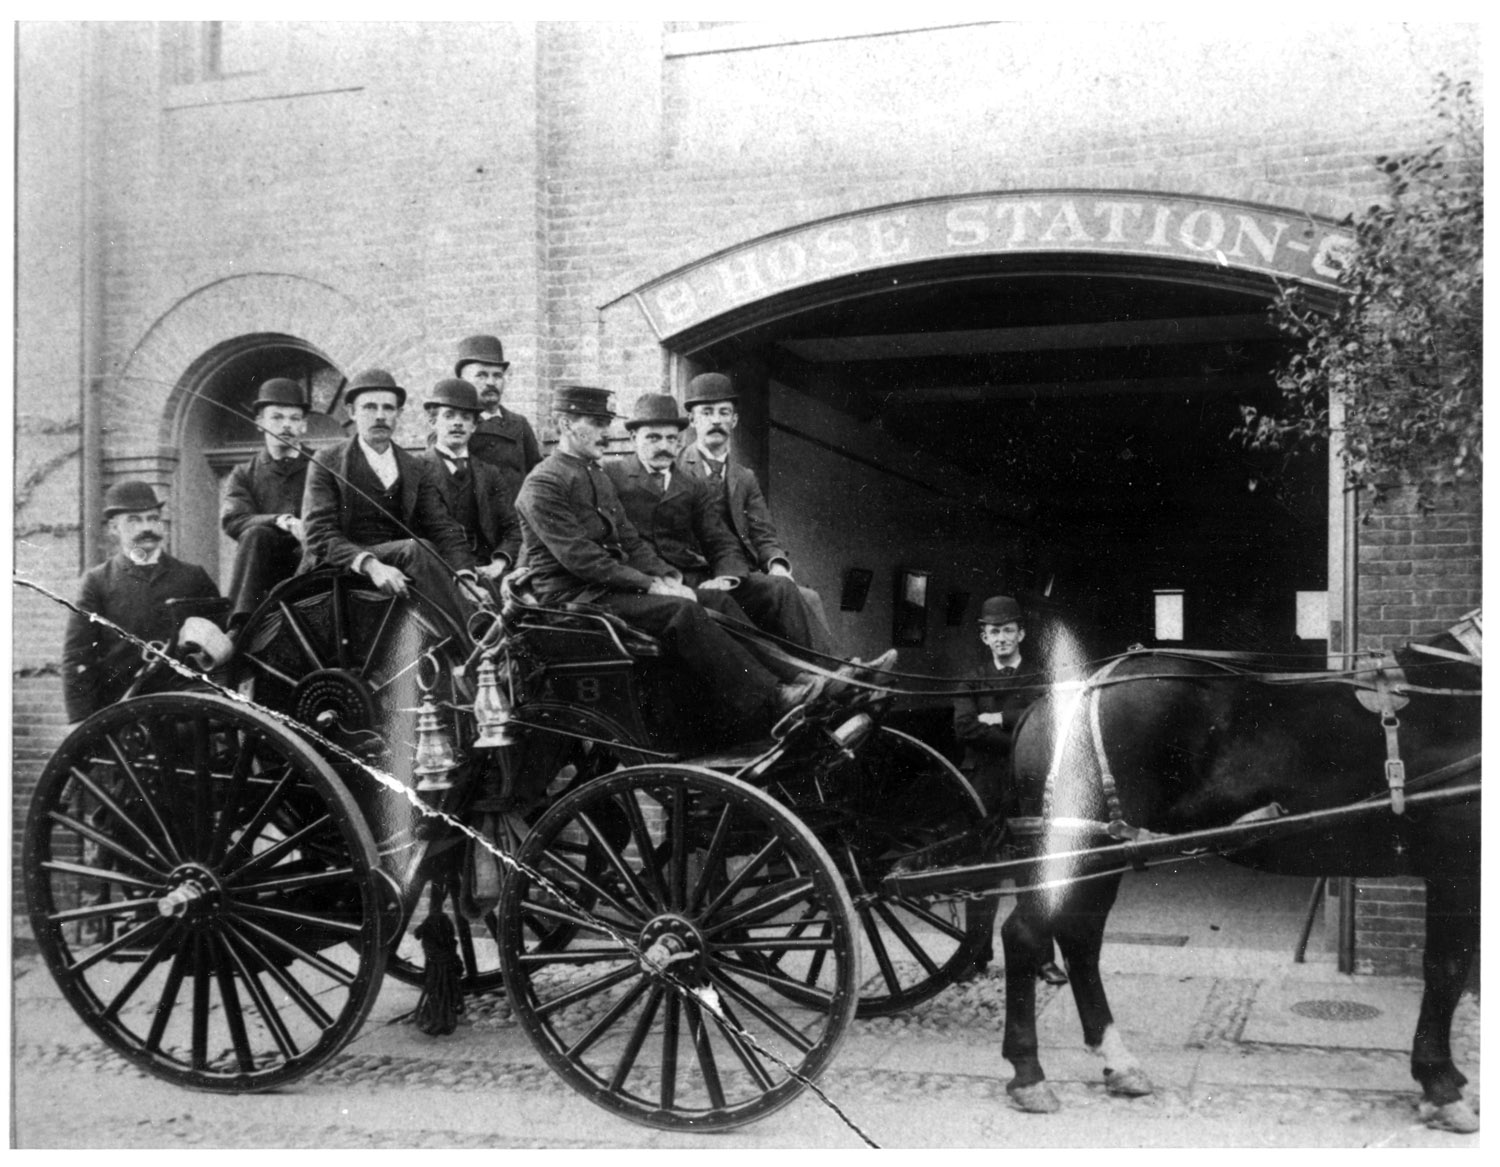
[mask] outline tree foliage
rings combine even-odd
[[[1341,443],[1347,482],[1352,488],[1412,481],[1427,492],[1437,484],[1463,479],[1477,482],[1482,472],[1482,357],[1483,225],[1482,120],[1469,83],[1439,75],[1433,103],[1439,128],[1427,147],[1417,152],[1374,159],[1387,187],[1382,203],[1346,220],[1354,241],[1343,257],[1338,281],[1344,294],[1331,312],[1316,311],[1301,288],[1283,289],[1271,309],[1280,329],[1300,343],[1275,373],[1282,399],[1274,412],[1244,406],[1240,434],[1252,448],[1294,450],[1329,437]],[[1330,393],[1342,400],[1343,418],[1339,433],[1330,429]]]

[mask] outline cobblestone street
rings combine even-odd
[[[1478,1147],[1480,1137],[1443,1134],[1422,1126],[1406,1053],[1421,988],[1415,980],[1340,977],[1326,961],[1294,966],[1283,953],[1229,950],[1190,952],[1121,944],[1105,949],[1107,982],[1124,1037],[1157,1084],[1153,1096],[1127,1100],[1106,1095],[1096,1060],[1083,1049],[1069,991],[1040,991],[1043,1062],[1064,1107],[1055,1116],[1024,1115],[1009,1105],[1004,1086],[1011,1072],[999,1055],[1003,1021],[1003,980],[998,974],[948,991],[904,1016],[857,1022],[820,1086],[849,1122],[809,1092],[780,1114],[724,1135],[677,1135],[636,1126],[604,1113],[556,1079],[531,1049],[502,996],[473,1000],[459,1030],[448,1038],[426,1038],[405,1019],[418,993],[389,979],[364,1030],[332,1064],[282,1093],[234,1097],[191,1093],[143,1076],[93,1038],[65,1005],[36,956],[22,956],[15,969],[14,1138],[18,1147],[638,1147],[860,1147],[854,1127],[883,1147],[1172,1146]],[[1478,1098],[1479,1003],[1466,995],[1455,1019],[1454,1055]]]

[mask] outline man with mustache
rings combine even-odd
[[[412,585],[462,625],[483,593],[476,581],[473,556],[463,532],[448,510],[436,479],[436,468],[399,448],[393,437],[407,394],[388,371],[373,368],[355,375],[345,390],[344,401],[356,428],[356,436],[319,452],[309,464],[303,507],[304,548],[300,572],[328,565],[361,574],[386,595],[405,597]],[[470,599],[462,597],[457,580],[461,581]]]
[[[220,520],[224,532],[239,543],[228,590],[232,603],[228,626],[232,632],[244,623],[274,585],[295,575],[301,558],[303,530],[300,516],[308,463],[299,444],[307,429],[307,401],[301,384],[286,378],[274,378],[263,382],[252,405],[254,420],[263,437],[264,449],[230,472]]]
[[[683,472],[707,483],[718,503],[719,513],[738,546],[744,569],[733,572],[743,580],[766,577],[786,579],[796,587],[804,606],[810,636],[809,647],[823,654],[838,655],[820,596],[813,589],[795,584],[789,559],[781,545],[763,493],[754,472],[730,461],[731,436],[737,424],[737,394],[729,377],[720,373],[704,373],[690,379],[684,403],[697,439],[682,454],[678,463]],[[741,604],[758,624],[773,618],[767,609],[753,606],[774,593],[763,588]]]
[[[473,457],[497,468],[504,484],[507,502],[513,503],[524,477],[543,459],[531,424],[524,416],[504,408],[501,402],[510,363],[505,358],[501,341],[493,335],[480,334],[465,338],[459,344],[454,369],[455,376],[475,386],[482,404],[477,429],[470,442]]]
[[[434,468],[441,492],[451,514],[463,530],[481,579],[497,594],[499,581],[517,560],[520,544],[520,526],[500,470],[472,455],[472,442],[481,408],[479,396],[471,382],[449,377],[436,383],[423,399],[432,445],[417,457]]]
[[[741,544],[725,526],[717,497],[706,480],[677,469],[682,431],[689,423],[672,396],[663,394],[642,394],[625,426],[635,446],[635,456],[610,462],[605,468],[632,524],[663,560],[680,572],[682,581],[702,594],[706,591],[727,591],[757,626],[799,646],[812,647],[816,639],[810,613],[790,577],[754,572],[745,560]]]
[[[118,543],[119,552],[83,575],[76,611],[68,617],[63,652],[63,682],[66,713],[70,726],[117,701],[125,693],[143,663],[139,646],[84,615],[95,612],[143,641],[172,642],[183,617],[168,605],[169,600],[196,599],[219,600],[219,590],[202,567],[180,561],[164,552],[165,533],[162,506],[150,484],[129,480],[110,487],[104,498],[105,527]]]
[[[732,636],[712,621],[698,597],[636,531],[600,463],[606,454],[612,413],[606,389],[570,385],[557,391],[553,411],[560,438],[556,450],[526,478],[516,502],[524,539],[514,584],[531,590],[542,604],[583,600],[611,611],[663,640],[711,698],[681,711],[703,737],[734,740],[764,735],[779,717],[823,692],[825,679],[810,677],[784,685]]]

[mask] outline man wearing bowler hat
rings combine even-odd
[[[684,403],[695,432],[695,442],[680,455],[679,466],[684,473],[707,483],[718,502],[721,517],[738,545],[743,568],[732,573],[744,579],[757,575],[793,581],[807,611],[811,648],[824,654],[837,655],[821,599],[815,590],[794,583],[789,557],[781,545],[756,474],[731,460],[731,436],[738,423],[737,396],[729,376],[713,372],[696,375],[689,383]],[[749,605],[745,605],[752,618],[762,619]]]
[[[255,423],[262,435],[264,448],[249,461],[231,469],[221,513],[221,527],[238,545],[228,591],[231,601],[229,626],[232,631],[245,621],[274,586],[296,574],[301,557],[303,528],[300,517],[308,463],[299,442],[307,430],[308,403],[302,386],[288,378],[273,378],[262,383],[252,406]]]
[[[106,527],[118,544],[118,552],[82,576],[77,607],[67,623],[63,653],[64,700],[68,721],[73,724],[114,703],[126,692],[143,662],[139,646],[81,613],[93,613],[111,621],[126,632],[148,642],[172,642],[184,617],[168,600],[219,600],[218,588],[202,567],[180,561],[164,552],[165,531],[161,504],[150,484],[139,481],[125,481],[110,487],[103,498]],[[167,684],[175,682],[175,674],[163,677]]]
[[[319,452],[309,465],[303,505],[304,548],[301,572],[328,565],[366,576],[381,592],[404,597],[411,584],[462,624],[474,605],[463,598],[455,581],[461,579],[471,599],[481,595],[474,574],[474,559],[463,532],[444,504],[434,467],[401,449],[392,439],[407,393],[388,371],[373,368],[355,375],[344,392],[344,402],[355,424],[356,436]]]
[[[455,377],[438,381],[425,396],[423,404],[433,445],[416,456],[433,467],[445,503],[466,536],[479,576],[493,588],[516,561],[520,545],[520,525],[499,469],[472,456],[471,443],[480,411],[480,399],[473,384]]]
[[[606,389],[569,385],[558,390],[553,408],[560,441],[555,451],[528,476],[516,501],[524,538],[515,583],[532,591],[541,602],[585,601],[607,608],[665,641],[705,690],[718,698],[684,712],[702,719],[698,728],[707,734],[740,738],[763,735],[780,715],[818,695],[825,686],[821,677],[783,684],[747,650],[710,618],[695,592],[680,581],[679,573],[643,540],[629,519],[608,474],[601,468],[612,418]]]
[[[684,583],[699,591],[727,591],[757,626],[804,648],[813,646],[812,618],[794,582],[787,576],[772,576],[750,570],[738,541],[726,528],[716,495],[705,480],[677,468],[682,430],[689,424],[673,396],[662,394],[642,394],[625,426],[636,448],[634,456],[610,462],[605,468],[632,524],[663,560],[678,570]]]
[[[501,340],[493,335],[481,334],[464,338],[459,344],[454,369],[455,376],[474,385],[480,398],[481,410],[476,431],[470,442],[473,457],[490,464],[500,471],[509,502],[513,502],[525,477],[542,459],[540,448],[530,423],[524,416],[504,408],[501,404],[505,381],[510,364],[505,358]]]
[[[983,657],[964,687],[970,691],[954,700],[954,731],[965,752],[960,767],[969,778],[991,817],[1003,818],[1017,813],[1017,793],[1010,785],[1010,764],[1015,728],[1026,711],[1042,693],[1039,674],[1024,661],[1021,649],[1026,636],[1025,615],[1020,604],[1011,596],[992,596],[982,604],[978,620]],[[1041,969],[1042,978],[1053,984],[1066,983],[1066,975],[1050,959]],[[999,900],[992,898],[979,904],[980,920],[992,927]],[[983,968],[993,956],[988,948],[976,959],[976,968]]]

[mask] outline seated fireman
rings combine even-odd
[[[301,572],[329,565],[366,576],[377,588],[390,595],[404,596],[412,584],[462,625],[474,605],[459,593],[458,579],[476,602],[480,591],[474,572],[474,561],[463,532],[444,504],[434,468],[397,446],[392,437],[407,395],[388,371],[375,369],[357,374],[345,391],[345,405],[354,420],[356,436],[319,452],[309,466],[303,507],[304,549]]]
[[[716,707],[703,713],[729,737],[745,738],[763,735],[780,716],[822,692],[821,677],[784,685],[739,642],[711,620],[695,592],[679,580],[678,572],[642,539],[626,515],[609,476],[602,470],[612,413],[605,389],[569,385],[558,390],[553,413],[560,440],[554,452],[528,475],[517,499],[523,542],[517,576],[542,602],[585,601],[604,607],[663,640],[706,692],[714,694]]]
[[[520,546],[520,527],[504,475],[493,466],[471,454],[471,442],[479,420],[481,401],[473,384],[450,377],[436,383],[423,399],[432,445],[416,457],[433,468],[447,508],[463,530],[480,578],[493,589],[516,562]]]
[[[234,630],[246,620],[275,585],[295,575],[302,556],[302,525],[300,517],[308,465],[299,441],[306,432],[308,403],[301,384],[286,378],[273,378],[261,384],[251,410],[265,447],[250,461],[232,468],[221,513],[221,527],[238,545],[228,591],[232,602],[229,627]]]

